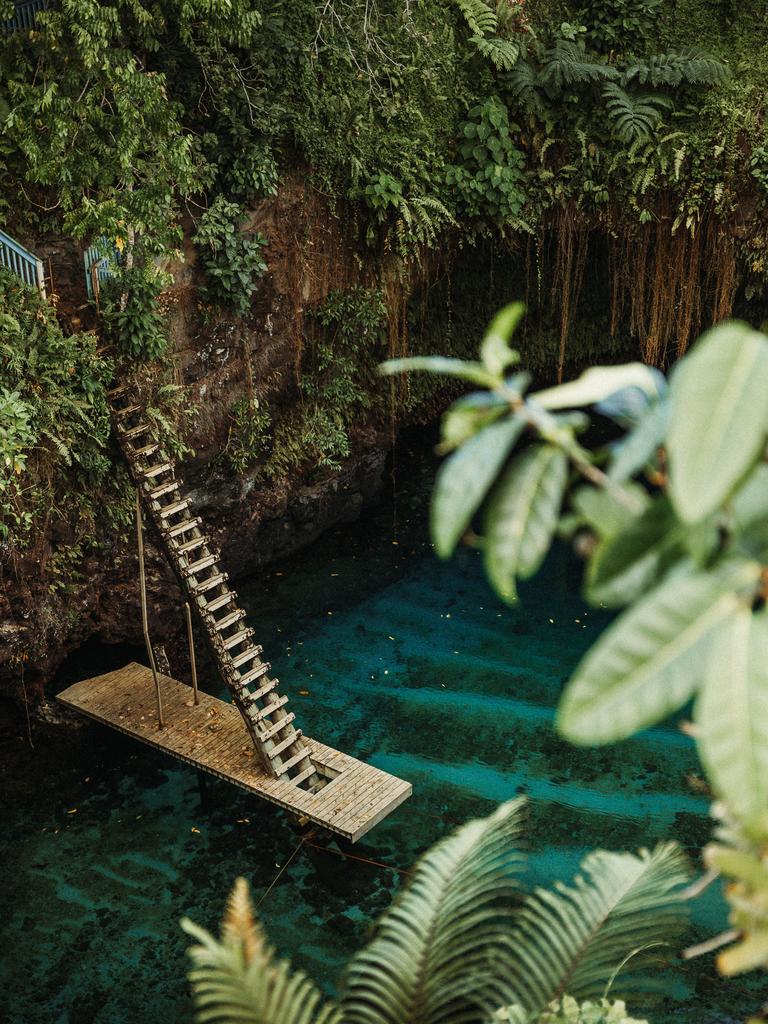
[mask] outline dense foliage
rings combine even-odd
[[[238,203],[275,192],[279,167],[303,158],[320,186],[339,200],[359,205],[372,224],[398,225],[402,242],[429,242],[452,223],[466,232],[538,223],[547,209],[571,203],[599,217],[608,203],[627,202],[639,221],[651,217],[663,192],[672,192],[678,221],[692,227],[709,208],[730,217],[747,190],[764,202],[760,87],[764,84],[762,5],[751,1],[727,12],[698,0],[589,3],[552,0],[426,0],[406,5],[387,0],[357,8],[331,2],[319,8],[310,0],[242,0],[160,3],[119,1],[110,6],[64,0],[39,17],[39,32],[8,34],[0,43],[1,194],[22,197],[21,207],[6,202],[5,217],[33,216],[48,223],[52,216],[76,234],[117,236],[127,224],[162,246],[177,238],[180,196],[211,189]],[[481,193],[509,183],[486,204]],[[744,155],[754,154],[751,174],[745,171]]]
[[[20,555],[50,526],[72,525],[76,535],[66,538],[71,549],[90,532],[96,510],[96,489],[103,483],[111,465],[106,450],[110,430],[105,388],[111,376],[111,365],[96,355],[97,338],[92,334],[64,335],[51,307],[9,273],[0,269],[0,542],[3,556]]]
[[[482,546],[489,579],[503,600],[516,601],[516,580],[535,574],[557,533],[580,536],[579,549],[589,551],[585,594],[594,605],[624,609],[579,664],[561,699],[557,722],[564,737],[579,745],[613,743],[657,723],[694,701],[693,732],[716,799],[717,839],[704,853],[706,864],[727,879],[733,931],[723,934],[720,945],[738,939],[717,957],[722,972],[733,974],[768,966],[766,851],[768,847],[768,684],[764,664],[768,633],[766,606],[768,485],[765,395],[768,388],[768,337],[736,321],[713,328],[677,365],[669,380],[641,363],[592,368],[570,383],[529,393],[530,375],[515,369],[520,357],[508,342],[523,313],[519,303],[500,312],[484,338],[478,362],[426,357],[390,362],[387,371],[425,370],[460,378],[479,389],[454,403],[443,420],[443,449],[452,453],[440,469],[432,504],[432,534],[437,554],[447,559],[466,534]],[[592,452],[577,437],[590,423],[583,406],[615,422],[622,434],[604,450]],[[471,534],[476,520],[482,536]]]
[[[253,916],[245,879],[236,881],[219,940],[187,920],[182,926],[199,943],[189,950],[194,966],[190,974],[199,1021],[251,1024],[482,1024],[493,1021],[521,1024],[644,1024],[627,1018],[624,1003],[605,999],[608,988],[638,997],[655,989],[650,970],[663,964],[663,946],[679,934],[684,918],[683,889],[687,870],[684,855],[672,844],[636,854],[589,853],[572,884],[524,892],[523,799],[501,805],[489,818],[469,822],[439,842],[420,859],[401,893],[375,926],[369,944],[347,965],[338,1006],[325,1000],[311,981],[275,958]]]

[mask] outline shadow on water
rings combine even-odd
[[[570,749],[553,734],[553,711],[565,679],[608,620],[585,605],[578,592],[579,567],[565,549],[556,550],[511,610],[490,594],[476,552],[464,551],[450,564],[437,563],[428,541],[424,514],[435,467],[420,438],[399,452],[397,494],[358,523],[333,529],[310,549],[237,588],[305,732],[413,782],[415,795],[354,848],[355,855],[388,865],[384,868],[307,846],[293,859],[259,910],[276,947],[332,992],[342,964],[364,941],[370,922],[388,905],[405,870],[425,848],[457,824],[520,792],[531,797],[530,875],[536,883],[570,875],[588,848],[629,849],[674,836],[694,854],[708,836],[707,803],[686,781],[699,770],[692,745],[669,725],[616,747],[589,751]],[[5,884],[0,891],[5,955],[0,968],[5,1020],[12,1024],[125,1024],[192,1020],[185,982],[184,940],[177,923],[183,914],[214,928],[234,876],[244,873],[258,898],[294,851],[299,838],[286,815],[223,783],[211,782],[209,806],[201,805],[195,772],[104,728],[88,725],[74,731],[37,727],[31,751],[20,730],[4,740],[0,846]],[[739,983],[722,982],[705,962],[682,968],[668,978],[671,997],[651,1019],[706,1024],[741,1019],[756,1002]],[[134,659],[143,660],[143,650],[87,645],[62,669],[56,689]],[[694,936],[710,933],[724,921],[719,894],[713,889],[693,907]]]

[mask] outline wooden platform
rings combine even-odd
[[[411,784],[308,738],[313,760],[319,772],[330,777],[328,784],[315,795],[266,775],[255,761],[255,754],[239,712],[230,704],[201,692],[199,706],[193,704],[191,687],[166,676],[160,676],[166,726],[158,730],[153,678],[150,669],[133,662],[121,669],[77,683],[57,695],[62,704],[286,809],[356,843],[366,833],[411,795]]]

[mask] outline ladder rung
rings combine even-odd
[[[129,440],[146,432],[151,429],[149,422],[144,422],[123,432],[121,429],[121,433],[124,439]]]
[[[149,491],[147,496],[152,500],[158,500],[158,498],[175,490],[178,490],[179,486],[178,481],[174,479],[173,481],[159,486]]]
[[[173,539],[194,527],[200,527],[203,521],[198,517],[193,517],[169,528],[165,526],[164,533],[169,539]]]
[[[235,591],[230,591],[216,598],[204,606],[202,610],[209,614],[226,605],[230,601],[235,599],[236,595]]]
[[[130,390],[129,384],[123,383],[107,391],[107,398],[111,400],[125,393]]]
[[[145,458],[154,453],[160,448],[160,444],[156,441],[141,448],[133,450],[132,455],[134,459]]]
[[[173,464],[170,462],[165,462],[154,466],[151,466],[140,473],[144,478],[149,479],[153,478],[165,472],[173,470]]]
[[[124,407],[113,410],[114,414],[119,417],[122,417],[130,415],[136,412],[140,412],[143,408],[142,404],[135,403]]]
[[[265,719],[275,711],[283,707],[288,701],[288,695],[283,695],[275,702],[266,706],[259,711],[249,715],[252,721],[259,722]]]
[[[210,554],[180,569],[185,576],[194,576],[215,564],[216,560],[216,555]]]
[[[222,645],[225,650],[229,650],[248,640],[252,636],[254,635],[254,631],[252,627],[247,627],[232,636],[222,640]]]
[[[291,730],[291,734],[286,738],[276,745],[274,749],[270,751],[268,756],[272,758],[276,756],[296,742],[303,735],[301,729]]]
[[[110,344],[106,344],[97,348],[95,354],[100,357],[103,357],[114,351],[114,345]]]
[[[310,767],[306,769],[294,778],[289,780],[291,783],[297,786],[317,772],[315,766],[310,763]]]
[[[197,594],[204,593],[221,583],[225,582],[228,578],[226,571],[215,575],[206,580],[199,582],[193,582],[192,587]]]
[[[195,538],[177,546],[176,547],[176,551],[180,554],[186,555],[207,543],[207,539],[203,534],[202,536]]]
[[[257,690],[251,693],[244,693],[242,698],[244,703],[248,706],[252,705],[262,698],[268,693],[273,691],[276,687],[278,685],[277,680],[270,680]]]
[[[232,666],[236,668],[257,656],[261,654],[263,649],[261,645],[255,645],[244,652],[238,655],[232,659]]]
[[[243,609],[238,609],[223,617],[221,620],[217,620],[213,623],[217,633],[227,628],[245,617],[246,613]]]
[[[238,682],[242,686],[246,686],[259,678],[266,673],[270,669],[271,665],[267,662],[259,665],[242,675]]]
[[[288,760],[277,766],[280,777],[286,773],[297,764],[310,757],[310,751],[304,746],[301,751],[293,756]],[[274,752],[269,752],[270,759],[274,756]]]
[[[257,734],[260,741],[265,742],[280,732],[284,728],[290,725],[295,719],[295,715],[293,712],[289,712],[285,717],[275,724],[269,729],[263,732]]]
[[[173,503],[170,505],[158,510],[159,514],[162,519],[165,519],[189,507],[189,499],[185,498],[178,502]]]

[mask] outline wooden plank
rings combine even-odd
[[[57,697],[65,705],[184,762],[216,776],[293,813],[303,815],[317,824],[355,842],[412,793],[409,784],[305,736],[306,756],[310,756],[318,768],[339,774],[315,794],[298,788],[295,780],[281,780],[265,773],[256,754],[246,756],[252,745],[236,707],[201,691],[199,705],[187,706],[193,693],[190,687],[165,675],[158,676],[165,705],[166,725],[161,731],[157,726],[154,689],[151,670],[134,662],[121,669],[75,684]],[[308,777],[309,769],[296,778]]]

